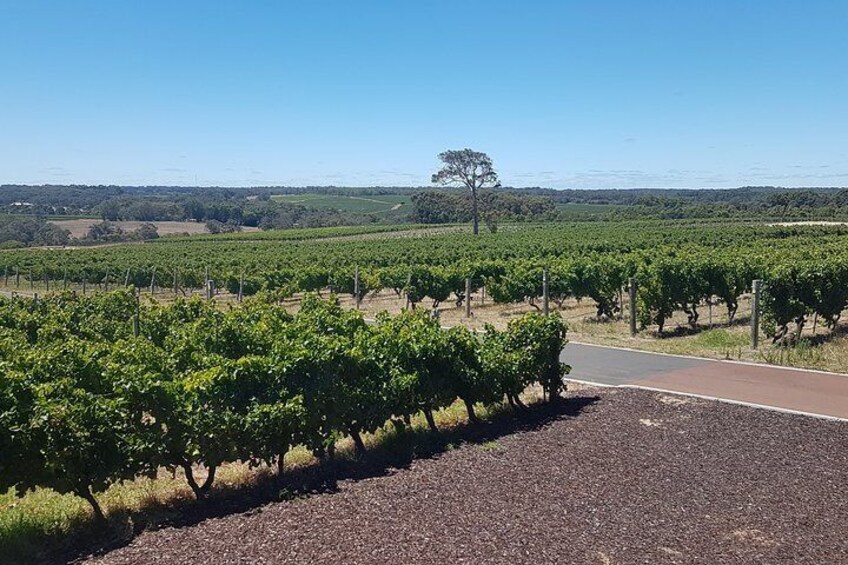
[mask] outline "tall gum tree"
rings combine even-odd
[[[432,183],[444,186],[464,186],[470,191],[472,200],[473,224],[473,232],[476,236],[479,232],[478,197],[478,191],[487,186],[495,187],[499,186],[498,178],[490,158],[487,154],[466,148],[461,150],[449,150],[441,153],[437,156],[443,164],[442,168],[436,173],[432,175]]]

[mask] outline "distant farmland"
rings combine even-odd
[[[408,195],[391,195],[355,196],[309,193],[305,194],[281,194],[271,196],[276,201],[302,205],[307,207],[332,209],[344,212],[361,213],[383,213],[410,207],[411,199]]]

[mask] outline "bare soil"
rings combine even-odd
[[[465,442],[402,466],[345,480],[326,479],[324,488],[311,495],[199,521],[194,524],[143,533],[127,545],[90,561],[101,564],[190,563],[370,563],[644,564],[723,563],[746,564],[848,564],[848,501],[844,489],[848,481],[848,424],[639,390],[581,388],[571,391],[567,402],[551,412],[512,419],[524,425],[483,424]],[[366,470],[368,459],[356,463]]]

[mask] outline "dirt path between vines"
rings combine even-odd
[[[586,388],[569,393],[571,399],[559,413],[524,430],[489,434],[487,441],[470,441],[432,457],[414,461],[406,467],[332,485],[325,493],[203,521],[195,525],[143,533],[127,546],[90,561],[99,564],[194,563],[354,563],[358,564],[507,563],[634,564],[638,563],[831,564],[848,563],[848,499],[843,492],[848,480],[848,424],[648,391],[606,388]]]

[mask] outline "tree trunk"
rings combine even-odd
[[[76,494],[88,502],[92,508],[97,522],[104,523],[106,522],[106,518],[98,502],[91,492],[89,486],[87,486],[77,488]]]
[[[187,463],[183,463],[182,466],[188,483],[197,499],[202,499],[207,496],[215,477],[216,467],[214,466],[208,468],[208,476],[202,485],[198,485],[194,476],[192,466]]]
[[[526,410],[526,406],[520,399],[518,395],[512,395],[512,399],[515,405],[518,407],[522,410]]]
[[[364,456],[367,450],[364,443],[358,430],[350,430],[350,435],[354,443],[356,452],[358,456]]]
[[[775,344],[782,342],[788,332],[788,324],[784,324],[779,327],[772,339],[772,342]]]
[[[473,223],[473,234],[478,236],[479,232],[479,227],[478,206],[477,191],[476,187],[471,187],[472,201]]]
[[[806,315],[801,315],[795,319],[796,327],[796,332],[794,338],[794,345],[797,346],[800,341],[802,336],[802,332],[805,325],[806,319]]]
[[[473,423],[478,423],[480,420],[476,415],[474,407],[474,403],[468,400],[464,399],[463,400],[467,410],[469,421]]]
[[[423,410],[428,425],[432,431],[437,432],[438,430],[433,415],[432,410],[428,408]]]
[[[396,432],[399,433],[403,433],[406,429],[406,424],[402,421],[404,420],[399,420],[393,417],[390,421],[394,427]]]
[[[204,483],[201,487],[201,490],[205,496],[208,494],[214,481],[217,467],[213,466],[208,468],[208,475]]]

